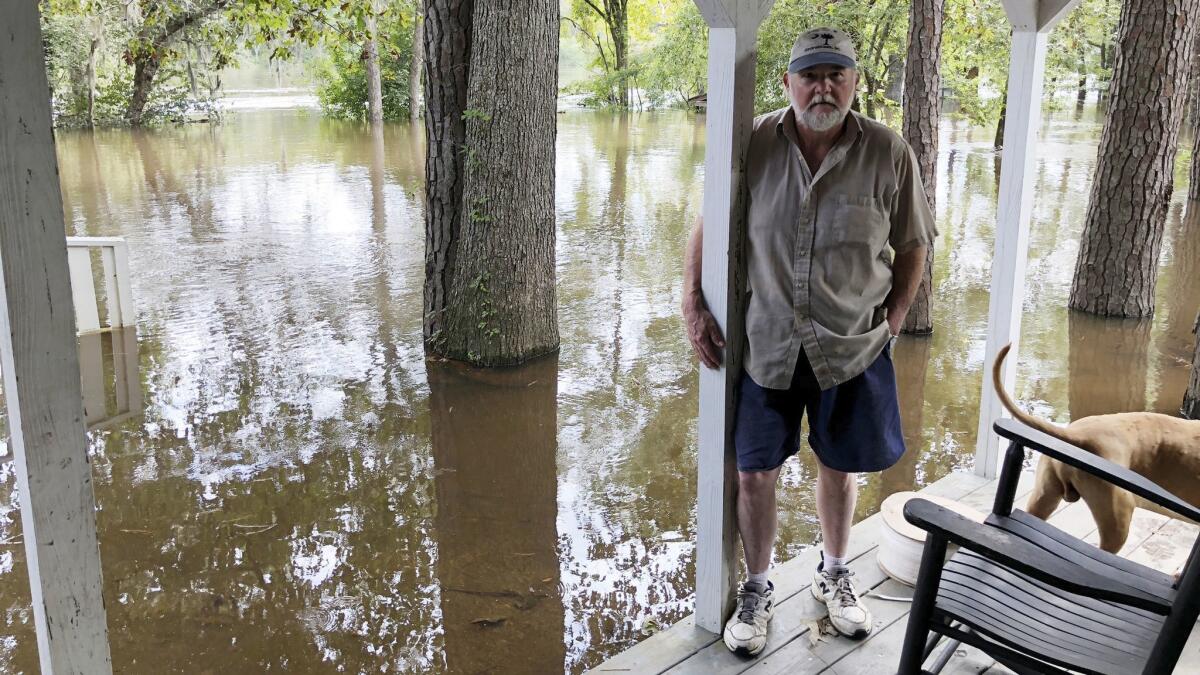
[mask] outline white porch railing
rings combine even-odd
[[[77,332],[81,334],[103,330],[135,325],[135,315],[130,286],[127,243],[121,237],[67,237],[68,262],[76,321]],[[105,304],[108,325],[101,325],[91,253],[94,248],[99,248],[103,273],[102,277],[105,289]]]

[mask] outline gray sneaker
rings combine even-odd
[[[812,585],[812,593],[815,598],[825,603],[831,623],[840,634],[855,639],[861,639],[869,635],[873,628],[871,613],[859,597],[852,582],[853,573],[847,570],[825,571],[822,564],[815,573]]]
[[[765,646],[767,638],[767,627],[773,615],[773,585],[769,580],[766,587],[747,581],[742,584],[737,593],[737,603],[733,616],[728,620],[723,633],[723,638],[727,647],[733,652],[753,657],[761,653]]]

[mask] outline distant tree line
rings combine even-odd
[[[319,98],[327,112],[333,116],[377,120],[412,116],[412,91],[419,92],[420,50],[413,50],[420,24],[420,0],[41,0],[46,61],[57,123],[68,126],[141,125],[176,119],[191,111],[216,115],[223,73],[248,57],[276,61],[303,58],[317,81]]]
[[[570,92],[587,94],[586,103],[597,107],[686,106],[689,100],[705,94],[707,74],[707,27],[692,0],[622,1],[611,0],[571,0],[562,18],[563,35],[589,56],[589,76],[567,86]],[[851,32],[859,49],[861,83],[856,104],[863,114],[899,125],[910,10],[910,0],[840,0],[836,2],[813,2],[809,0],[778,0],[759,31],[756,109],[761,113],[787,104],[779,80],[797,32],[807,26],[834,25]],[[980,126],[998,123],[1001,118],[1008,70],[1009,28],[1001,4],[971,0],[945,0],[942,51],[942,93],[948,113]],[[1072,91],[1080,103],[1093,91],[1104,97],[1111,74],[1120,4],[1117,0],[1085,0],[1051,34],[1046,73],[1046,90],[1053,106],[1054,95]]]
[[[249,56],[275,60],[302,58],[316,81],[323,108],[334,117],[399,120],[416,112],[410,102],[419,96],[421,5],[425,0],[41,0],[47,59],[60,124],[143,124],[177,117],[186,111],[214,111],[224,72]],[[586,56],[587,77],[567,85],[567,91],[586,94],[587,105],[622,108],[679,105],[705,93],[707,70],[707,28],[692,0],[572,0],[564,5],[560,35]],[[805,0],[779,0],[760,30],[756,108],[761,112],[785,104],[778,80],[797,30],[817,24],[839,25],[852,33],[860,46],[861,84],[857,105],[865,114],[899,125],[901,90],[906,59],[909,0],[842,0],[828,3]],[[1009,35],[1001,4],[961,0],[945,0],[942,83],[948,112],[978,125],[995,124],[1002,118]],[[1081,102],[1090,90],[1105,91],[1111,74],[1119,1],[1086,0],[1052,33],[1047,68],[1047,92],[1075,91]]]

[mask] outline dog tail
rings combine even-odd
[[[1019,408],[1005,390],[1002,381],[1002,365],[1011,347],[1011,343],[1001,348],[997,355],[993,368],[993,382],[996,393],[1005,408],[1012,414],[1014,418],[1029,426],[1055,438],[1067,442],[1073,442],[1061,427],[1027,413]]]

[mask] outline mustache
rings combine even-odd
[[[824,103],[838,107],[838,103],[832,96],[819,94],[814,96],[814,97],[807,108],[811,109],[820,104]]]

